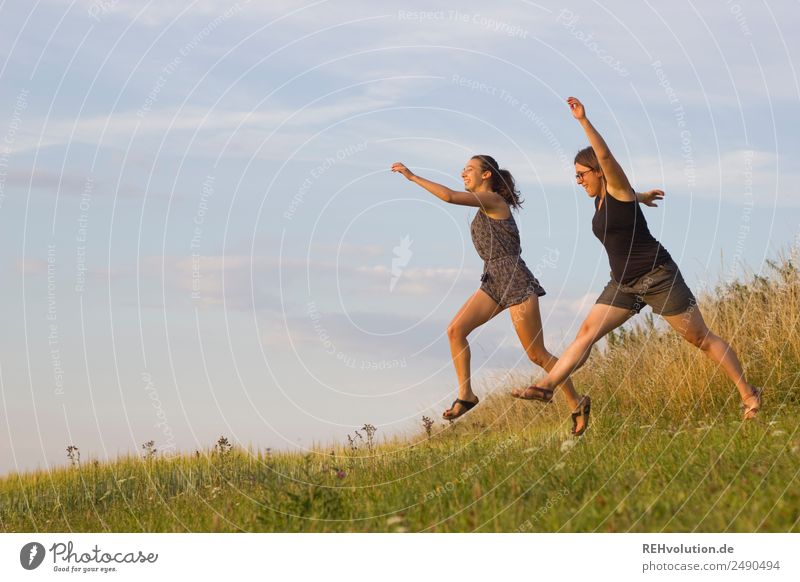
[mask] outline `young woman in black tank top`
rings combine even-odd
[[[485,261],[480,288],[464,303],[447,328],[452,357],[459,385],[457,398],[442,416],[449,421],[458,418],[478,404],[478,398],[472,390],[470,374],[470,349],[466,338],[471,332],[508,308],[517,334],[529,359],[547,371],[552,370],[558,360],[545,348],[538,297],[545,292],[520,257],[519,232],[510,210],[521,205],[512,175],[506,170],[501,170],[492,156],[481,155],[470,158],[462,172],[465,191],[455,191],[415,175],[403,163],[394,163],[391,169],[424,188],[445,202],[479,208],[471,225],[472,238],[478,252]],[[563,384],[567,400],[572,408],[578,406],[580,400],[568,378]],[[553,390],[538,395],[538,399],[551,400]]]
[[[532,389],[549,389],[563,382],[586,361],[594,344],[609,332],[621,325],[646,304],[650,304],[682,337],[703,351],[709,358],[720,366],[736,386],[740,394],[745,419],[754,418],[761,407],[761,388],[755,388],[745,380],[741,365],[733,349],[723,340],[709,330],[694,299],[669,254],[650,233],[628,179],[601,136],[586,117],[584,108],[578,99],[571,97],[567,100],[574,117],[583,128],[592,146],[579,152],[575,159],[576,179],[594,200],[596,210],[592,224],[593,231],[606,248],[612,273],[612,279],[583,323],[574,342],[565,350],[555,367]],[[572,416],[586,427],[590,404],[587,396]],[[651,204],[664,196],[659,192],[644,202]],[[525,397],[525,393],[513,395]]]

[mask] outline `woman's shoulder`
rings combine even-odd
[[[492,192],[496,198],[493,204],[489,207],[484,206],[479,208],[479,213],[482,213],[489,218],[496,220],[508,220],[509,218],[513,218],[511,205],[499,194]]]

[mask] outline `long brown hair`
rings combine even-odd
[[[501,169],[496,161],[492,156],[486,155],[476,155],[471,158],[479,161],[481,165],[481,172],[488,171],[492,173],[490,180],[490,189],[503,197],[512,208],[520,208],[523,202],[517,189],[514,178],[508,169]]]

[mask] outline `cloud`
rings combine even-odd
[[[466,268],[419,267],[400,269],[396,277],[396,282],[394,288],[390,288],[390,283],[395,276],[389,267],[381,265],[355,267],[354,275],[359,276],[363,282],[357,285],[364,294],[386,293],[391,290],[391,295],[402,296],[423,296],[428,297],[442,294],[453,288],[456,284],[461,283],[460,287],[476,287],[481,271],[476,269]]]
[[[697,196],[709,199],[720,199],[732,204],[749,204],[772,207],[777,205],[800,206],[800,200],[789,188],[779,189],[779,180],[785,184],[796,182],[796,171],[784,162],[773,152],[762,150],[735,149],[726,151],[715,157],[692,152],[687,157],[638,157],[631,160],[630,166],[633,170],[626,170],[635,188],[642,189],[660,186],[663,179],[663,186],[668,193]]]
[[[334,357],[340,354],[349,357],[394,359],[431,358],[446,362],[450,360],[449,344],[446,333],[447,326],[452,316],[446,318],[401,315],[389,312],[384,313],[356,312],[345,313],[325,311],[315,303],[309,303],[305,315],[272,317],[262,323],[262,341],[267,345],[295,350],[297,358],[304,359],[326,354]],[[486,325],[470,335],[470,342],[478,349],[485,349],[481,346],[499,344],[505,332],[502,325]]]
[[[79,194],[87,190],[87,176],[85,176],[70,172],[61,173],[41,168],[36,169],[32,168],[9,170],[6,176],[6,183],[10,186],[41,189],[53,189],[62,191],[66,193]]]
[[[47,269],[47,262],[45,259],[33,258],[28,258],[24,259],[18,259],[15,263],[16,270],[26,276],[33,275],[39,275],[45,273]]]
[[[384,255],[386,250],[380,245],[375,244],[371,245],[363,244],[349,243],[344,241],[338,244],[326,243],[312,243],[312,249],[314,253],[333,254],[340,256],[365,258],[369,258]]]
[[[247,148],[250,153],[264,144],[269,136],[282,124],[287,132],[298,126],[307,127],[333,123],[351,115],[389,104],[370,98],[356,95],[337,103],[318,105],[300,112],[298,108],[285,108],[271,107],[265,111],[241,111],[205,108],[198,106],[181,107],[170,105],[137,114],[137,111],[125,111],[106,116],[99,115],[74,119],[47,120],[31,118],[26,120],[26,127],[40,128],[40,131],[28,129],[26,133],[19,132],[11,150],[16,153],[56,144],[81,143],[110,146],[131,141],[134,136],[140,139],[151,138],[161,140],[165,133],[185,132],[189,138],[195,131],[215,133],[226,138],[234,138],[239,131],[248,131],[253,147]],[[286,151],[281,151],[275,159],[285,160]]]
[[[356,297],[375,299],[390,294],[391,269],[380,265],[369,267],[360,264],[348,264],[342,261],[313,260],[309,263],[305,258],[277,257],[268,255],[228,254],[205,256],[151,256],[140,258],[140,272],[142,277],[149,280],[160,278],[163,271],[166,286],[186,297],[194,295],[197,304],[207,307],[222,307],[244,311],[259,310],[294,313],[306,307],[298,302],[296,293],[306,282],[306,275],[310,272],[313,276],[314,295],[321,298],[335,292],[338,286],[350,303]],[[479,270],[467,268],[412,267],[403,270],[391,295],[397,297],[438,297],[455,289],[460,302],[478,287]],[[351,245],[349,251],[357,254],[361,245]],[[278,289],[277,281],[283,281],[283,290]],[[279,292],[283,295],[285,303],[281,303]],[[371,245],[366,245],[367,250],[374,251]]]
[[[180,293],[183,297],[191,299],[194,304],[208,308],[225,305],[228,309],[250,311],[257,307],[267,309],[275,306],[265,304],[269,299],[258,293],[258,285],[254,284],[250,276],[251,267],[255,270],[259,264],[269,263],[263,258],[240,255],[207,256],[198,255],[194,256],[147,256],[139,260],[141,277],[148,280],[159,279],[163,271],[165,286]]]
[[[47,273],[48,267],[48,259],[33,257],[27,257],[24,259],[17,259],[15,262],[15,269],[24,276],[29,276],[34,277]],[[106,281],[113,280],[121,275],[120,271],[104,267],[87,265],[82,274],[88,279],[90,278],[97,281]],[[56,263],[51,264],[56,268]]]
[[[79,6],[82,11],[94,21],[99,22],[121,19],[134,22],[139,25],[154,28],[161,27],[178,17],[185,19],[209,19],[223,14],[227,11],[238,11],[248,6],[253,0],[241,0],[232,3],[226,0],[195,0],[189,5],[185,2],[177,0],[161,0],[144,4],[119,0],[61,0],[61,3]],[[272,0],[269,4],[273,9],[291,6],[289,2],[278,0]],[[252,5],[258,6],[259,2]]]

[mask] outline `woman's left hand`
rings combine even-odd
[[[414,176],[414,175],[403,163],[397,162],[392,165],[391,170],[393,172],[397,172],[401,174],[410,181]]]
[[[656,189],[645,192],[637,194],[637,198],[639,202],[648,206],[653,207],[657,207],[656,201],[663,200],[665,194],[662,190]]]

